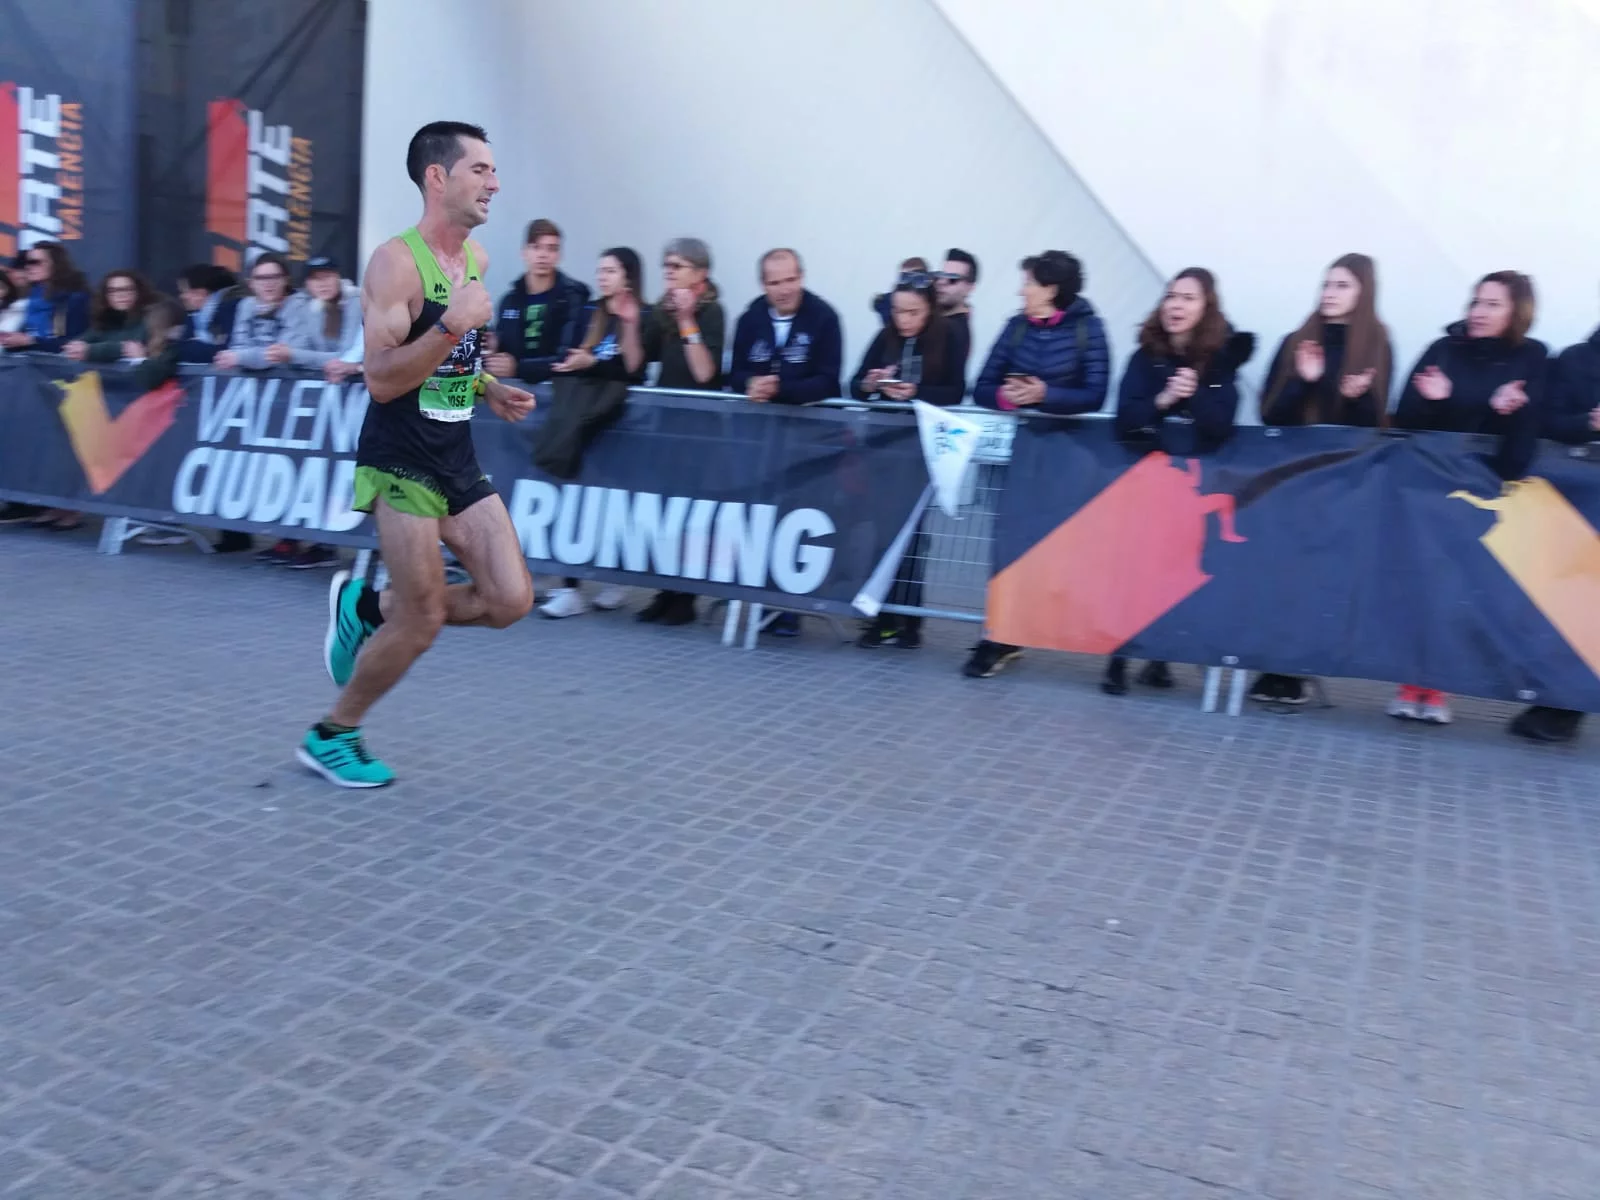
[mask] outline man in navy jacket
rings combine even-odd
[[[830,305],[804,288],[803,267],[797,251],[777,248],[764,255],[759,265],[764,297],[753,302],[741,316],[736,326],[728,383],[731,390],[744,393],[751,401],[790,404],[808,404],[842,395],[842,337],[838,315]]]

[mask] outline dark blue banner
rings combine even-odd
[[[1213,665],[1227,663],[1287,674],[1386,680],[1472,695],[1600,712],[1600,460],[1584,450],[1545,444],[1528,479],[1505,485],[1490,468],[1491,441],[1463,434],[1390,435],[1344,428],[1241,429],[1214,455],[1187,458],[1116,440],[1107,421],[1026,421],[1019,426],[1000,512],[988,614],[992,638],[1027,646]]]
[[[85,0],[56,4],[0,0],[0,257],[8,258],[39,241],[60,241],[93,282],[111,269],[135,263],[135,49],[135,5],[127,0]]]
[[[534,447],[554,407],[547,389],[538,412],[526,422],[508,425],[480,407],[472,428],[480,463],[505,500],[532,566],[548,572],[760,601],[785,608],[844,615],[903,528],[927,484],[915,425],[899,414],[750,405],[736,400],[633,393],[618,419],[588,447],[572,480],[556,480],[533,466]],[[125,368],[89,372],[61,359],[0,357],[0,497],[115,515],[361,546],[376,544],[369,517],[351,511],[355,451],[368,400],[364,387],[289,376],[194,375],[143,392]]]

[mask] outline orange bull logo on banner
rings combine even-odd
[[[178,381],[170,381],[134,399],[113,419],[109,414],[99,374],[91,370],[73,380],[56,382],[55,386],[64,394],[58,409],[69,436],[72,448],[94,496],[106,493],[174,423],[178,407],[183,403],[186,392]]]
[[[1501,497],[1485,501],[1465,491],[1452,492],[1450,497],[1496,513],[1496,520],[1480,541],[1580,657],[1600,677],[1600,533],[1546,479],[1533,477],[1506,485]]]
[[[236,272],[244,270],[263,252],[278,252],[296,263],[311,257],[313,174],[313,145],[311,139],[295,136],[289,124],[268,124],[264,114],[235,99],[216,99],[208,105],[206,195],[206,222],[213,262]]]
[[[0,256],[9,257],[42,241],[78,242],[84,238],[84,104],[18,82],[0,82]]]
[[[1026,553],[994,576],[989,587],[987,617],[992,636],[1002,642],[1064,651],[1103,654],[1112,653],[1211,580],[1202,568],[1209,514],[1217,515],[1223,542],[1244,542],[1233,526],[1234,497],[1202,494],[1200,462],[1179,466],[1165,453],[1155,452],[1140,460]]]

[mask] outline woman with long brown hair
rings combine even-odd
[[[1325,272],[1318,306],[1299,328],[1280,343],[1261,403],[1262,422],[1267,425],[1337,425],[1387,428],[1393,369],[1392,348],[1388,330],[1377,315],[1377,280],[1374,260],[1365,254],[1348,253],[1335,260]],[[1264,704],[1303,705],[1307,697],[1304,677],[1263,673],[1251,690],[1251,698]]]
[[[74,265],[66,248],[60,242],[39,242],[27,249],[23,256],[24,281],[27,287],[27,305],[21,329],[0,335],[0,349],[57,354],[65,344],[81,336],[88,327],[90,315],[89,286],[82,272]]]
[[[119,269],[106,274],[92,297],[90,326],[81,337],[62,346],[62,354],[78,361],[109,363],[124,359],[135,360],[144,358],[148,333],[145,325],[146,315],[160,297],[153,286],[141,273],[130,269]]]
[[[628,247],[612,247],[601,253],[595,271],[597,301],[580,344],[571,348],[563,359],[550,367],[555,376],[570,374],[634,384],[642,383],[647,365],[642,327],[650,318],[650,308],[644,303],[642,260],[636,251]],[[584,597],[579,578],[565,577],[561,586],[553,589],[538,610],[541,616],[557,620],[589,612],[592,603]],[[606,585],[595,595],[592,605],[608,611],[621,607],[627,593],[618,585]],[[558,390],[554,404],[564,403]]]
[[[1255,335],[1234,331],[1223,312],[1213,273],[1202,267],[1190,267],[1179,272],[1167,285],[1161,301],[1140,328],[1139,345],[1126,368],[1119,386],[1115,428],[1123,439],[1148,439],[1151,444],[1181,455],[1204,454],[1218,449],[1233,432],[1238,401],[1237,372],[1254,355]],[[1125,657],[1112,656],[1100,689],[1111,696],[1128,692]],[[1167,663],[1151,660],[1136,678],[1141,685],[1161,689],[1174,686]]]
[[[1336,259],[1326,272],[1317,309],[1279,345],[1260,407],[1264,425],[1300,425],[1313,424],[1386,427],[1393,367],[1390,334],[1377,315],[1377,281],[1374,261],[1367,255],[1351,252]]]

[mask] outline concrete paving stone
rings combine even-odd
[[[1383,717],[1384,686],[1333,680],[1331,709],[1227,718],[1198,712],[1198,671],[1180,666],[1173,693],[1102,697],[1094,660],[1033,653],[994,681],[958,675],[973,628],[933,623],[918,654],[861,654],[811,620],[798,640],[724,651],[710,625],[643,629],[621,614],[447,633],[370,719],[369,742],[402,776],[384,793],[338,793],[293,765],[293,742],[333,698],[319,661],[327,576],[144,546],[102,558],[89,538],[6,528],[0,537],[0,1200],[773,1200],[1045,1200],[1489,1200],[1592,1200],[1600,1170],[1593,997],[1600,985],[1600,732],[1571,747],[1533,748],[1504,736],[1508,706],[1460,699],[1453,727],[1415,730]]]

